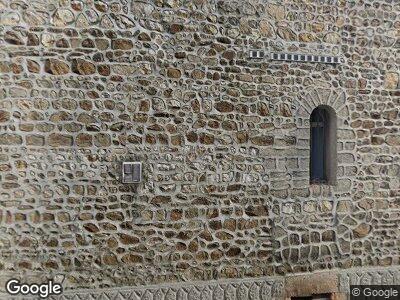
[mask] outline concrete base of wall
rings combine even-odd
[[[299,274],[280,277],[269,277],[239,279],[220,281],[173,283],[166,285],[135,287],[123,287],[103,289],[66,289],[61,296],[53,296],[49,299],[78,299],[82,300],[107,299],[160,300],[263,300],[290,300],[291,297],[330,293],[335,300],[347,299],[350,292],[350,285],[383,285],[400,284],[400,266],[387,268],[370,268],[327,271],[309,274]],[[0,293],[0,299],[13,298],[6,294]],[[24,295],[24,299],[30,298]]]

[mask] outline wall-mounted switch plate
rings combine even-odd
[[[125,183],[137,183],[141,182],[142,176],[142,163],[140,162],[123,162],[122,165],[122,182]]]

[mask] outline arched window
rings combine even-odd
[[[311,139],[310,160],[310,183],[315,184],[327,184],[334,185],[336,182],[337,159],[336,148],[337,139],[336,138],[336,115],[334,111],[330,106],[322,105],[314,109],[310,117],[310,135]]]

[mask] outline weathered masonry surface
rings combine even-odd
[[[348,283],[363,280],[359,270],[369,270],[369,283],[390,282],[399,284],[400,224],[400,66],[400,3],[394,0],[366,1],[248,0],[244,1],[184,0],[103,1],[85,0],[0,0],[0,290],[4,292],[4,283],[13,276],[27,282],[42,282],[57,275],[65,275],[64,288],[71,297],[88,289],[86,296],[128,291],[133,299],[189,299],[190,290],[196,286],[197,293],[208,287],[210,299],[231,299],[230,290],[240,299],[284,299],[297,293],[292,290],[298,274],[311,278],[320,272],[334,277],[335,292],[348,293]],[[318,105],[327,105],[335,111],[337,119],[337,172],[335,185],[310,184],[310,114]],[[335,64],[248,58],[250,49],[260,49],[267,53],[290,53],[340,57],[342,62]],[[122,161],[140,161],[143,167],[142,182],[138,184],[121,184]],[[271,293],[268,297],[261,293],[263,286]],[[253,283],[259,294],[249,292]],[[157,285],[162,295],[156,295]]]

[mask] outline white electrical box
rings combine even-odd
[[[142,163],[140,162],[123,162],[122,165],[122,182],[125,183],[137,183],[141,182],[142,172]]]

